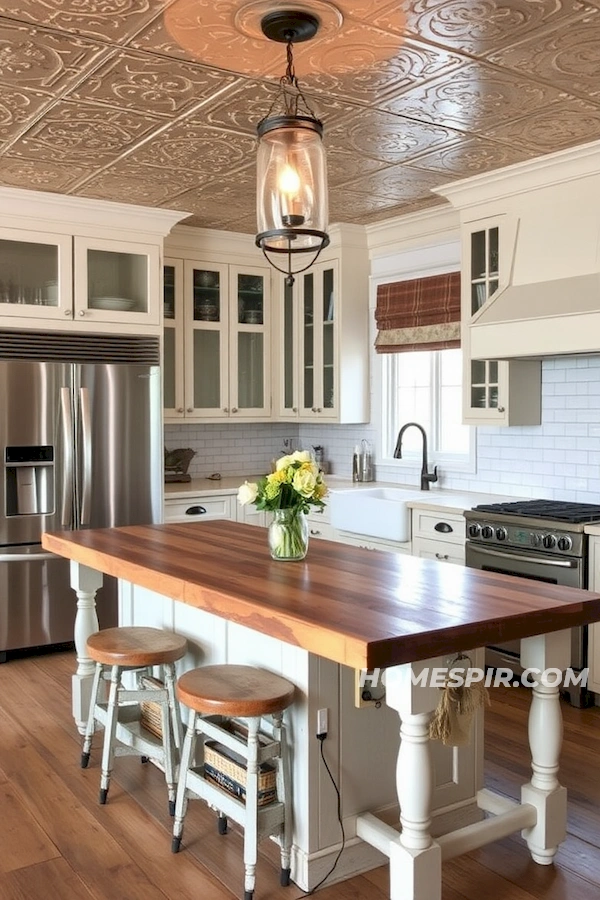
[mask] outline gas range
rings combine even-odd
[[[544,551],[567,556],[583,556],[585,551],[584,526],[592,522],[600,522],[600,505],[549,500],[525,500],[480,505],[465,513],[468,538],[473,541],[539,551]]]

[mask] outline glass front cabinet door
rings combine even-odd
[[[464,367],[464,386],[463,419],[464,424],[519,425],[539,424],[541,419],[541,365],[539,361],[525,360],[503,361],[472,358],[470,352],[470,327],[493,301],[496,294],[507,286],[513,259],[517,230],[517,221],[508,215],[466,223],[463,233],[462,306],[463,323],[462,344]]]
[[[7,229],[0,229],[0,311],[3,316],[14,316],[47,319],[63,319],[72,317],[72,236]]]
[[[166,418],[183,418],[185,414],[184,399],[183,356],[184,351],[183,344],[183,261],[175,259],[164,259],[163,290],[163,404]]]
[[[271,416],[270,363],[269,343],[270,327],[270,273],[269,269],[229,266],[230,301],[229,358],[229,412],[232,417],[243,418],[267,418]]]

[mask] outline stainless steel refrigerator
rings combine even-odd
[[[72,641],[77,600],[69,582],[69,562],[44,551],[40,543],[42,531],[148,523],[161,521],[163,454],[160,375],[157,340],[86,335],[80,336],[1,332],[0,337],[0,448],[3,458],[0,488],[0,662],[7,659],[7,651]],[[115,579],[107,579],[96,600],[101,628],[117,624],[117,596]]]

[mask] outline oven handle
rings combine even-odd
[[[485,555],[493,556],[497,558],[506,559],[539,565],[566,568],[575,568],[579,561],[571,559],[560,559],[556,560],[540,557],[530,557],[498,551],[477,545],[476,551]]]

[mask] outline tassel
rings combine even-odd
[[[477,709],[490,704],[488,691],[482,681],[475,681],[467,686],[464,682],[469,669],[460,670],[452,667],[457,661],[466,658],[459,654],[450,668],[444,687],[440,689],[442,694],[430,724],[429,735],[432,740],[441,740],[444,745],[457,746],[463,746],[469,743],[471,723]],[[456,686],[456,678],[451,678],[453,671],[457,674],[461,672],[463,683]]]

